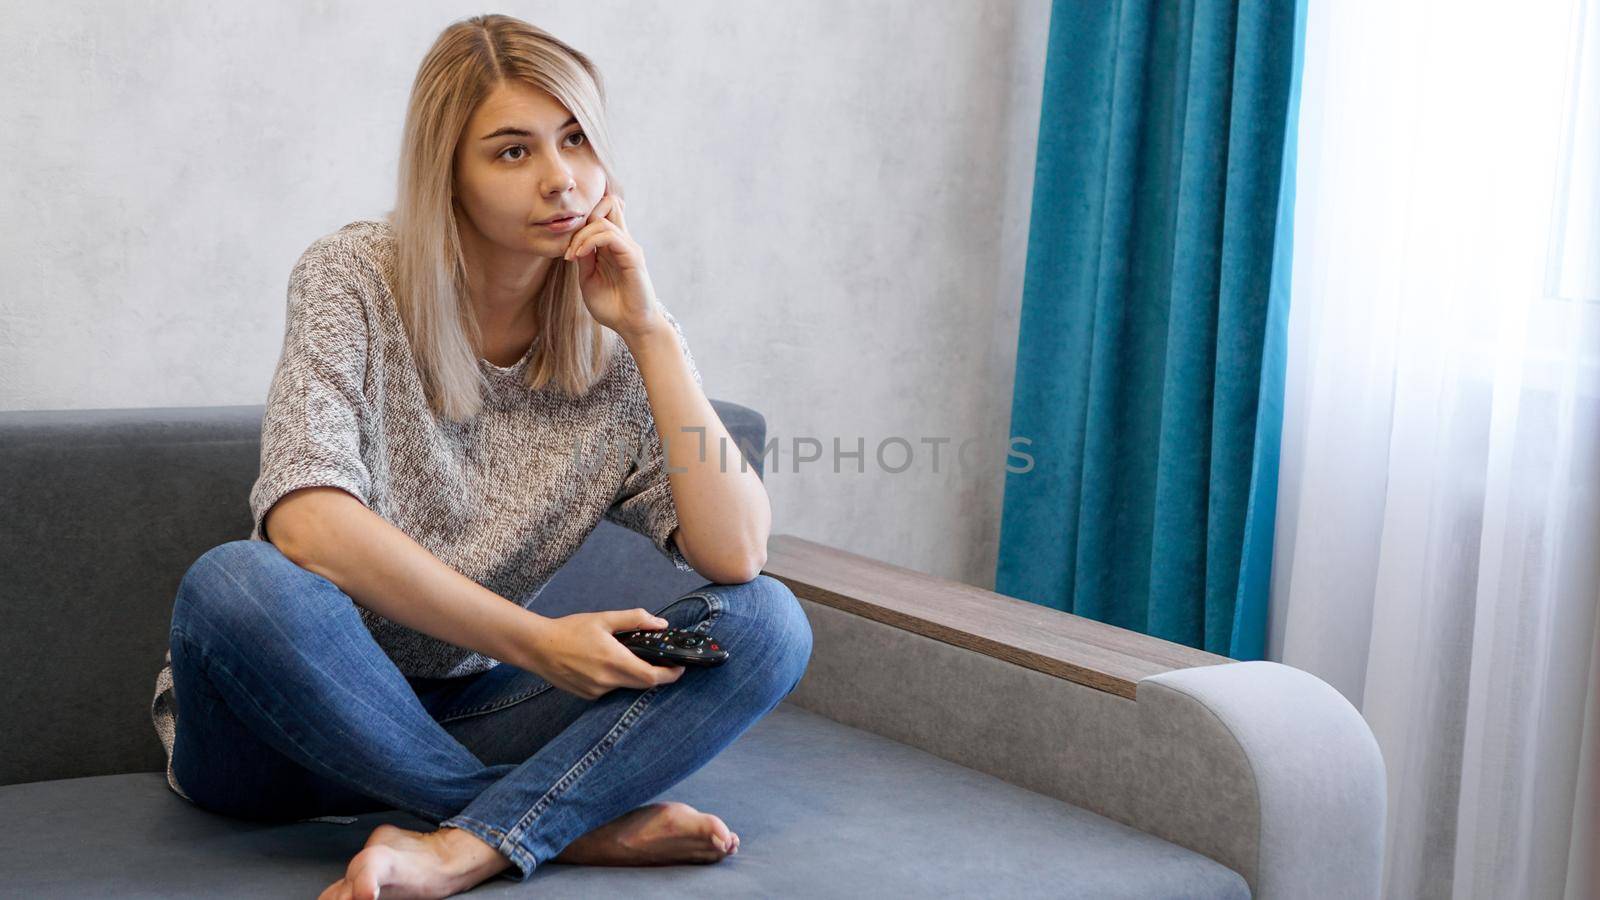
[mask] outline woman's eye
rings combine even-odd
[[[512,145],[501,152],[500,157],[506,159],[506,154],[514,150],[519,151],[525,156],[527,152],[523,145]],[[569,140],[574,137],[578,137],[586,141],[588,136],[581,131],[576,131],[567,136]],[[568,145],[574,147],[583,145],[580,143]],[[515,159],[509,161],[517,161],[521,158],[520,156]]]

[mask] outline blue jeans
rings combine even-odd
[[[792,592],[766,574],[744,584],[706,584],[654,612],[673,627],[712,632],[731,652],[727,663],[711,669],[688,668],[676,682],[645,689],[617,688],[592,701],[562,691],[530,672],[504,663],[477,675],[446,679],[405,677],[372,637],[351,598],[329,580],[291,562],[272,543],[240,539],[208,550],[186,571],[176,595],[170,637],[178,724],[173,754],[173,776],[198,806],[226,815],[277,822],[401,809],[437,826],[463,828],[505,854],[514,865],[499,875],[520,882],[577,838],[645,803],[707,763],[795,689],[809,661],[812,638],[808,620]]]

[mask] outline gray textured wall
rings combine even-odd
[[[629,226],[645,249],[658,293],[684,324],[710,394],[760,408],[784,453],[768,476],[777,532],[788,532],[927,572],[992,587],[1005,460],[968,468],[951,464],[955,445],[969,438],[1003,448],[1007,435],[1049,2],[823,2],[523,3],[486,9],[449,3],[97,4],[9,3],[0,37],[0,89],[7,127],[0,131],[0,408],[27,409],[262,403],[281,345],[286,275],[311,239],[390,208],[404,105],[420,56],[449,20],[493,10],[534,21],[593,56],[607,77],[613,125],[630,182]],[[893,474],[876,461],[878,442],[898,435],[915,449],[910,468]],[[797,465],[789,453],[797,436],[819,440],[823,458]],[[866,460],[833,466],[833,439],[847,451],[863,440]],[[716,212],[696,219],[677,212],[693,204]],[[946,437],[936,474],[929,442]],[[901,467],[904,448],[887,448],[887,466]]]

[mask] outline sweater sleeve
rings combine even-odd
[[[642,405],[643,411],[639,425],[643,432],[636,445],[639,458],[630,463],[630,469],[606,514],[607,519],[650,538],[655,547],[674,564],[679,571],[695,572],[682,554],[671,534],[679,524],[660,437],[645,395]],[[680,323],[662,306],[662,312],[677,334],[678,342],[695,383],[704,386]],[[698,447],[699,436],[693,432],[672,437]],[[637,387],[643,396],[643,383],[641,379]],[[715,449],[708,444],[707,453],[714,453]]]
[[[370,507],[371,475],[361,455],[361,430],[366,404],[364,393],[368,330],[352,256],[342,241],[331,235],[312,244],[295,265],[289,278],[285,332],[281,356],[269,388],[262,426],[260,472],[248,498],[254,522],[251,540],[268,540],[263,524],[267,513],[280,498],[297,488],[328,485],[342,489]]]

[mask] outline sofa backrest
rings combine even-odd
[[[164,769],[164,754],[150,721],[149,706],[167,646],[173,598],[182,574],[204,551],[224,542],[248,538],[252,525],[247,496],[259,471],[262,405],[75,410],[0,411],[0,742],[0,785],[73,777]],[[679,572],[643,537],[604,520],[540,595],[532,608],[552,617],[579,610],[661,606],[706,581],[697,575]],[[759,412],[713,398],[712,407],[760,474],[767,425]]]

